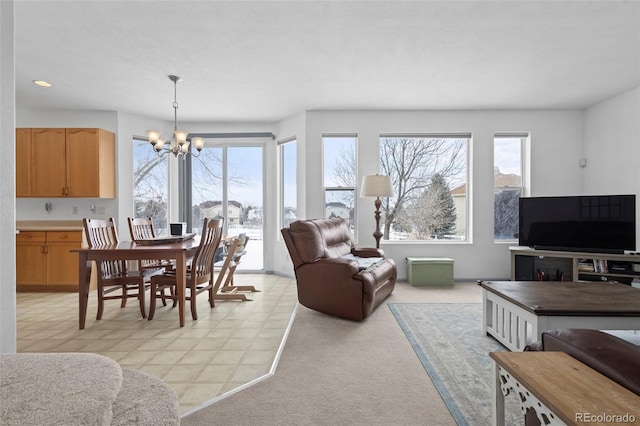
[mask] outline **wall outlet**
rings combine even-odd
[[[78,208],[77,206],[73,206],[72,209],[72,214],[78,214]]]

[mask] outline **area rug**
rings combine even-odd
[[[482,304],[478,303],[463,304],[447,303],[426,304],[422,303],[392,303],[388,305],[408,339],[431,379],[458,425],[490,425],[492,417],[492,362],[488,352],[508,350],[492,338],[482,334]],[[505,398],[505,423],[510,425],[523,424],[523,418],[515,396]]]

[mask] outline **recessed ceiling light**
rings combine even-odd
[[[38,80],[33,80],[33,83],[39,86],[46,87],[52,87],[52,84],[46,81]]]

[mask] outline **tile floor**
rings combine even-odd
[[[235,274],[235,285],[253,285],[262,292],[248,294],[251,301],[216,301],[215,309],[210,309],[205,292],[198,297],[198,321],[192,321],[187,307],[185,328],[179,328],[177,310],[159,304],[153,321],[141,319],[137,304],[131,299],[126,307],[120,310],[119,301],[106,301],[103,319],[96,322],[97,297],[93,291],[90,295],[85,330],[78,330],[78,296],[74,293],[17,293],[17,352],[91,352],[108,356],[124,366],[138,369],[162,379],[178,393],[181,414],[270,372],[297,302],[295,280],[273,275],[251,274]]]

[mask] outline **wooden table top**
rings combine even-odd
[[[633,424],[640,419],[640,396],[637,395],[563,352],[491,352],[490,357],[536,397],[568,425],[583,424],[612,424],[612,422],[580,422],[580,415],[587,415],[634,416],[631,422],[614,422],[618,424]]]
[[[524,309],[537,315],[559,316],[640,316],[640,290],[624,284],[604,282],[505,281],[482,281],[478,284],[488,291],[498,295]],[[640,330],[640,318],[638,325]]]

